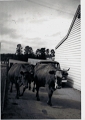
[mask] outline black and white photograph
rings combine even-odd
[[[1,83],[1,119],[60,119],[82,119],[82,111],[81,106],[82,108],[81,89],[81,1],[79,0],[19,0],[13,0],[7,1],[0,1],[0,65],[1,73],[0,71]]]

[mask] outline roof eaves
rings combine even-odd
[[[70,33],[76,19],[77,16],[77,12],[78,13],[80,9],[80,5],[79,5],[74,16],[71,24],[67,34],[59,43],[55,48],[56,49],[67,39]]]

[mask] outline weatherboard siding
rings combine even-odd
[[[78,90],[81,90],[81,38],[80,23],[80,18],[76,18],[73,26],[68,37],[67,38],[55,51],[55,60],[59,62],[61,66],[62,70],[63,68],[66,69],[70,68],[69,72],[67,73],[69,73],[68,80],[68,84],[69,84],[74,88]]]

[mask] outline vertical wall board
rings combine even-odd
[[[81,28],[80,30],[81,25],[80,22],[81,24],[80,20],[81,22],[80,18],[76,17],[76,18],[69,34],[65,41],[55,50],[55,60],[59,62],[61,66],[62,70],[64,67],[64,69],[68,69],[70,67],[68,79],[68,83],[74,88],[80,90],[81,90],[81,30],[80,32]]]

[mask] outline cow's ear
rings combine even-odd
[[[49,74],[55,74],[56,71],[52,70],[53,71],[49,71]]]
[[[19,72],[21,73],[19,74],[24,75],[24,72],[22,71]]]

